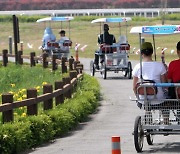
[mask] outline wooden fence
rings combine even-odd
[[[23,55],[23,53],[22,51],[18,51],[18,62],[21,66],[23,63],[23,59],[29,60],[30,65],[31,67],[36,66],[36,63],[41,61],[43,68],[48,68],[49,62],[51,62],[52,66],[52,70],[55,71],[58,67],[58,65],[61,65],[62,73],[66,73],[67,71],[67,66],[69,66],[69,71],[75,69],[78,71],[81,71],[83,67],[83,65],[78,61],[74,61],[74,58],[69,58],[69,60],[65,57],[60,58],[62,59],[57,59],[57,57],[56,55],[52,55],[52,57],[48,57],[48,55],[47,53],[43,53],[42,56],[36,56],[35,52],[31,52],[30,55]],[[0,56],[2,56],[3,66],[5,66],[6,67],[8,63],[8,58],[10,57],[14,57],[16,56],[12,54],[8,54],[8,49],[7,51],[6,49],[2,51],[2,55],[1,53]]]
[[[47,84],[43,86],[43,94],[39,96],[37,94],[37,89],[33,88],[29,89],[27,89],[27,99],[20,101],[13,101],[13,94],[8,93],[6,94],[2,94],[2,105],[0,105],[0,112],[2,112],[2,121],[3,123],[8,122],[10,122],[14,120],[14,116],[13,112],[15,108],[26,107],[27,107],[27,115],[37,115],[38,113],[38,103],[44,102],[43,103],[43,108],[44,110],[48,110],[53,108],[53,99],[55,100],[55,104],[57,105],[63,103],[65,98],[71,98],[73,92],[76,88],[78,81],[79,80],[83,78],[82,72],[83,68],[83,65],[78,62],[74,61],[74,59],[70,57],[69,62],[69,76],[62,79],[62,81],[56,81],[54,84],[54,89],[52,84]],[[61,64],[62,69],[62,73],[67,72],[67,59],[65,58],[60,59],[62,60],[55,59],[57,58],[52,57],[52,59],[47,57],[47,54],[43,54],[42,58],[40,57],[36,57],[34,52],[30,53],[30,56],[23,56],[20,50],[18,53],[18,58],[19,64],[23,64],[23,58],[30,59],[30,67],[35,66],[36,62],[34,61],[39,60],[43,59],[42,60],[43,68],[47,68],[48,64],[47,65],[48,61],[52,61],[52,70],[58,69],[57,68],[57,64]],[[2,56],[3,58],[3,66],[7,66],[8,61],[8,57],[14,57],[14,55],[8,55],[7,50],[3,50]]]

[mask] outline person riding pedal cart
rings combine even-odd
[[[63,56],[68,57],[68,56],[70,52],[69,48],[72,44],[71,40],[67,37],[66,37],[65,33],[66,34],[65,30],[61,30],[59,33],[61,37],[58,41],[59,47],[59,52],[63,54]]]
[[[42,48],[43,52],[45,52],[49,54],[47,55],[51,55],[51,51],[54,50],[54,46],[52,46],[52,42],[55,43],[56,39],[55,35],[53,33],[51,28],[50,27],[46,27],[44,33],[42,41]]]
[[[98,43],[100,46],[100,50],[96,51],[95,54],[95,59],[94,61],[96,69],[99,69],[99,55],[102,60],[101,61],[102,64],[104,58],[104,54],[107,53],[112,53],[113,51],[113,49],[111,48],[107,48],[103,46],[113,45],[111,44],[116,43],[116,40],[113,34],[109,34],[109,28],[108,24],[104,24],[103,27],[104,33],[99,35],[98,38]]]

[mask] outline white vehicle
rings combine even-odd
[[[47,17],[45,18],[39,19],[35,22],[44,22],[52,24],[50,23],[53,22],[61,22],[61,31],[62,29],[62,22],[67,22],[69,23],[68,25],[69,37],[68,37],[69,39],[64,40],[63,43],[61,40],[61,43],[56,41],[49,41],[45,43],[47,43],[46,46],[48,47],[48,51],[44,50],[45,51],[50,55],[48,56],[56,55],[60,59],[62,57],[68,57],[66,58],[70,57],[70,52],[69,48],[72,46],[72,42],[70,38],[70,26],[70,21],[74,19],[74,17]]]
[[[137,152],[142,152],[143,146],[144,137],[148,138],[147,139],[147,143],[150,145],[153,145],[153,139],[154,135],[180,135],[180,102],[179,104],[180,98],[180,83],[152,83],[144,82],[142,78],[140,82],[141,83],[138,83],[136,91],[137,93],[136,98],[138,99],[134,100],[138,103],[141,102],[141,108],[142,112],[141,116],[137,116],[135,120],[134,127],[134,142],[135,148]],[[155,40],[154,36],[161,35],[169,35],[176,34],[180,33],[180,25],[162,25],[160,26],[151,26],[133,27],[130,32],[131,33],[137,34],[139,35],[140,45],[140,52],[141,50],[141,36],[152,35],[153,37],[154,50],[155,60],[156,60]],[[158,87],[175,87],[176,97],[176,99],[164,99],[160,100],[156,98],[157,88]],[[140,69],[141,79],[142,77],[142,58],[140,53]],[[159,102],[158,105],[153,105],[152,106],[153,102]],[[139,97],[139,95],[143,95],[143,99]],[[149,97],[150,95],[152,99],[147,98]]]
[[[91,75],[94,76],[95,74],[95,72],[100,72],[105,80],[107,77],[107,72],[110,71],[117,73],[122,70],[124,77],[128,77],[130,80],[132,77],[132,67],[131,63],[128,59],[128,54],[130,50],[130,45],[128,44],[127,35],[127,22],[131,20],[131,18],[100,18],[98,19],[94,20],[90,23],[100,23],[100,35],[101,33],[101,25],[105,23],[119,23],[119,25],[120,31],[119,29],[120,35],[119,42],[112,45],[110,45],[102,44],[98,50],[98,54],[100,58],[100,69],[96,69],[94,60],[90,62],[90,67]],[[121,35],[121,23],[126,23],[125,28],[126,26],[126,35]],[[113,51],[111,54],[110,50]]]

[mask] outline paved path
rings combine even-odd
[[[100,101],[100,105],[96,113],[90,116],[88,121],[80,124],[75,131],[71,132],[66,136],[62,138],[56,139],[54,143],[46,144],[28,153],[35,154],[111,154],[111,136],[117,135],[121,137],[121,148],[123,154],[135,154],[136,152],[134,147],[133,136],[132,134],[135,117],[140,114],[140,110],[137,107],[135,103],[129,100],[129,96],[133,97],[132,84],[132,80],[126,79],[119,74],[110,73],[108,72],[107,80],[103,80],[99,73],[95,74],[97,78],[101,85],[102,89],[103,100]],[[171,153],[176,154],[180,153],[180,140],[178,136],[155,136],[155,144],[152,146],[148,146],[145,140],[144,145],[144,153],[148,153],[167,154]],[[90,59],[81,59],[81,62],[84,64],[86,72],[89,72],[89,63]]]

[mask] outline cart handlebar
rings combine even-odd
[[[180,83],[143,83],[142,85],[141,83],[141,87],[143,85],[147,87],[153,87],[151,86],[160,87],[176,87],[180,86]]]

